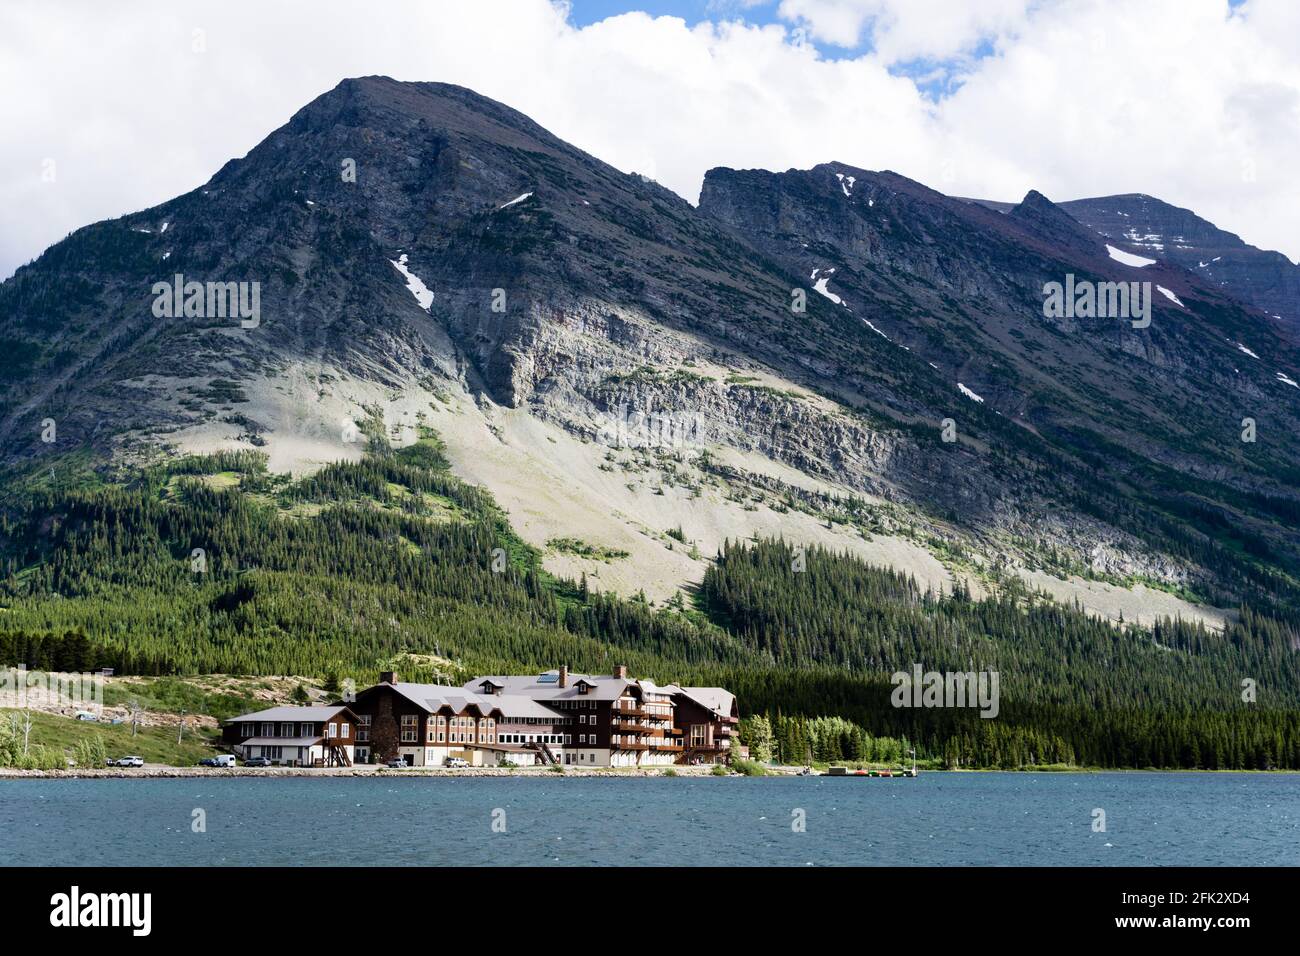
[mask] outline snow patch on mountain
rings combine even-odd
[[[1126,265],[1139,268],[1154,264],[1156,260],[1135,255],[1108,244],[1106,246],[1108,253],[1112,259]]]
[[[823,271],[819,268],[815,268],[809,278],[814,281],[814,290],[834,303],[840,305],[844,304],[841,298],[837,295],[829,291],[828,286],[831,277],[835,271],[834,267],[825,270],[825,275],[819,279],[818,274]]]
[[[391,264],[405,277],[407,290],[411,292],[422,309],[428,311],[434,298],[434,294],[419,277],[413,274],[406,266],[408,258],[407,254],[403,253],[398,260],[390,260]]]

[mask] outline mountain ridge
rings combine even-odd
[[[1294,568],[1295,453],[1272,436],[1294,430],[1300,407],[1275,374],[1300,379],[1276,332],[1214,285],[1168,262],[1135,271],[1107,254],[1063,205],[1031,192],[1008,216],[939,193],[899,175],[832,163],[784,172],[710,170],[697,208],[645,178],[621,172],[559,140],[519,112],[460,87],[368,77],[345,81],[305,106],[244,157],[227,163],[202,187],[154,208],[79,230],[0,286],[0,335],[7,355],[35,356],[28,370],[6,367],[0,442],[11,463],[36,464],[66,445],[143,461],[167,449],[263,448],[294,471],[361,454],[339,423],[356,420],[401,443],[427,422],[446,434],[460,468],[502,495],[535,544],[561,536],[563,521],[590,520],[590,535],[629,551],[665,597],[702,574],[705,561],[672,548],[672,515],[684,516],[701,553],[758,527],[925,569],[944,587],[1010,558],[1022,568],[1194,587],[1228,605],[1261,587],[1263,570],[1223,555],[1220,539],[1196,530],[1202,512],[1219,515],[1274,568]],[[1046,321],[1041,314],[1041,284],[1067,272],[1162,283],[1180,302],[1153,295],[1153,331]],[[260,327],[152,316],[147,289],[175,273],[262,284]],[[619,411],[702,420],[707,438],[687,447],[606,448],[599,435]],[[640,575],[553,553],[552,567],[606,573],[625,591]],[[1246,409],[1261,420],[1265,446],[1245,450],[1236,435]],[[603,515],[585,516],[564,481],[577,475]],[[932,569],[934,543],[969,556]],[[59,425],[54,449],[39,440],[44,419]],[[953,443],[940,438],[946,420],[957,427]]]

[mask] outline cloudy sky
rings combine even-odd
[[[463,84],[521,110],[557,134],[626,171],[641,171],[695,202],[705,170],[718,165],[783,169],[837,160],[871,169],[892,169],[950,194],[1016,200],[1032,187],[1057,200],[1138,191],[1187,207],[1255,244],[1300,259],[1300,189],[1295,188],[1300,142],[1300,4],[1292,0],[584,0],[368,0],[127,0],[110,4],[89,0],[4,0],[0,25],[0,278],[80,225],[147,207],[198,186],[231,157],[242,156],[302,105],[348,76],[373,74]]]

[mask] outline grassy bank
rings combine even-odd
[[[41,749],[61,753],[72,759],[85,740],[96,738],[102,740],[107,756],[115,759],[128,754],[139,755],[148,763],[182,766],[193,766],[199,759],[217,754],[215,734],[187,728],[181,743],[177,742],[177,729],[172,727],[139,727],[134,737],[129,722],[116,725],[81,721],[53,714],[31,712],[31,730],[27,741],[29,750]],[[19,720],[17,734],[20,741],[23,735],[22,724],[26,712],[0,709],[0,720],[6,731],[13,727],[11,715],[17,715]]]

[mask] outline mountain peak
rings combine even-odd
[[[1222,229],[1192,211],[1145,194],[1122,194],[1063,202],[1063,209],[1096,233],[1133,252],[1182,266],[1212,286],[1219,287],[1271,315],[1295,336],[1300,334],[1300,268],[1280,252],[1260,249],[1243,241],[1238,235]]]
[[[1031,189],[1026,194],[1022,201],[1007,212],[1007,216],[1018,223],[1029,232],[1039,237],[1075,251],[1091,254],[1100,252],[1100,244],[1096,235],[1088,230],[1059,206],[1055,204],[1039,191]]]

